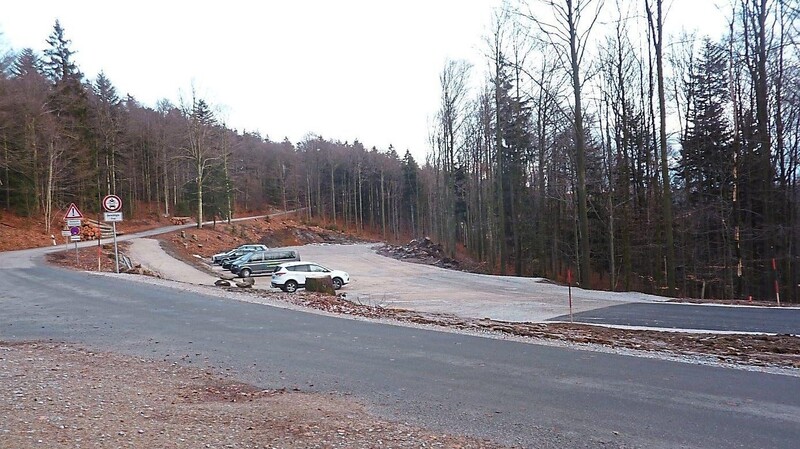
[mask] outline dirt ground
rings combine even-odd
[[[364,406],[351,398],[283,390],[264,390],[235,381],[232,375],[213,367],[191,368],[164,361],[152,361],[93,351],[66,344],[46,342],[0,343],[0,448],[126,448],[141,449],[164,448],[451,448],[496,448],[503,447],[487,441],[432,432],[405,424],[375,419]]]
[[[61,234],[63,223],[60,219],[53,219],[49,233],[45,229],[45,220],[20,217],[0,210],[0,251],[8,251],[47,246],[51,246],[54,237],[58,245],[63,245],[65,241]],[[119,235],[170,225],[170,221],[156,213],[152,213],[146,218],[127,219],[117,224],[117,230]],[[60,217],[67,211],[55,211],[53,216]]]

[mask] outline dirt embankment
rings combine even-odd
[[[273,218],[265,217],[228,224],[221,222],[214,225],[205,225],[201,228],[191,228],[181,231],[168,233],[157,236],[163,249],[173,256],[202,269],[208,269],[207,262],[213,254],[221,253],[244,244],[263,244],[270,248],[319,243],[342,244],[368,242],[369,238],[350,235],[334,229],[330,229],[312,224],[307,224],[290,217]]]

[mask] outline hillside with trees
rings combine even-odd
[[[797,302],[800,295],[798,173],[800,158],[800,12],[793,2],[774,0],[734,0],[728,19],[729,28],[721,40],[690,34],[671,36],[664,32],[668,19],[663,1],[532,0],[497,10],[483,52],[486,71],[462,61],[445,61],[440,76],[440,100],[425,162],[395,151],[310,135],[299,142],[273,141],[256,133],[231,128],[196,91],[178,105],[164,100],[153,106],[139,103],[133,94],[122,97],[103,73],[88,78],[77,66],[67,33],[57,21],[44,50],[0,48],[0,203],[4,210],[54,223],[54,212],[73,202],[87,212],[96,211],[104,194],[121,195],[128,215],[143,204],[156,205],[159,214],[223,220],[240,211],[266,208],[301,209],[306,219],[350,230],[369,230],[392,242],[428,235],[450,256],[465,252],[498,273],[566,280],[570,270],[582,287],[706,298],[776,298],[776,284],[783,302]]]

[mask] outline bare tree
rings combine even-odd
[[[535,8],[530,8],[523,15],[528,18],[541,33],[539,37],[549,43],[563,67],[570,74],[573,100],[572,117],[573,121],[577,178],[577,191],[579,234],[579,278],[582,286],[590,288],[590,245],[586,181],[586,131],[584,123],[582,92],[584,82],[581,69],[585,64],[585,57],[590,34],[599,17],[604,1],[600,0],[539,0],[538,3],[552,13],[552,19],[547,19],[534,12]]]
[[[659,109],[659,139],[662,185],[662,209],[666,256],[666,271],[668,294],[672,296],[675,292],[675,256],[673,226],[672,199],[668,160],[668,149],[666,127],[666,102],[664,82],[663,53],[663,25],[664,21],[662,11],[663,0],[655,0],[655,16],[650,0],[645,0],[645,7],[655,52]]]
[[[203,189],[208,169],[220,159],[213,133],[216,123],[214,116],[205,100],[198,98],[193,88],[191,104],[183,106],[183,112],[187,120],[187,145],[184,149],[183,157],[189,161],[194,169],[196,193],[196,219],[198,228],[202,227],[203,217]]]
[[[455,244],[458,225],[455,216],[455,173],[457,166],[457,157],[463,146],[462,131],[468,117],[467,110],[468,79],[471,66],[465,61],[448,61],[440,75],[441,96],[434,148],[437,162],[441,170],[442,182],[440,200],[439,204],[444,216],[439,228],[439,236],[445,244],[445,249],[450,257],[455,256]]]

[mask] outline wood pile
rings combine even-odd
[[[101,229],[98,228],[89,224],[83,224],[81,227],[80,235],[82,241],[91,240],[95,240],[103,238]]]
[[[94,240],[113,237],[112,226],[90,219],[85,219],[80,228],[80,235],[82,241]]]
[[[171,217],[171,221],[173,225],[180,225],[187,224],[191,219],[191,217]]]
[[[109,238],[113,237],[113,233],[112,226],[107,223],[101,222],[91,219],[84,219],[83,227],[88,226],[94,229],[93,234],[100,233],[100,238]],[[116,235],[121,235],[122,233],[118,231]]]

